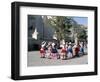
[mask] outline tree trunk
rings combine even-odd
[[[78,45],[78,41],[77,32],[75,35],[75,44]]]

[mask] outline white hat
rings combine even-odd
[[[71,44],[71,42],[68,43]]]
[[[52,43],[52,46],[56,45],[54,44],[56,43]]]

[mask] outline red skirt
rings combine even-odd
[[[40,53],[45,53],[45,51],[42,47],[40,50]]]
[[[66,49],[62,49],[61,52],[62,53],[66,53]]]
[[[75,52],[78,53],[79,52],[79,48],[77,48],[79,47],[75,48]]]

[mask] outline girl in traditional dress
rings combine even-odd
[[[47,50],[46,55],[47,58],[51,59],[51,55],[52,51],[51,53],[52,49],[52,42],[49,42],[47,46]]]
[[[66,49],[66,45],[64,43],[61,50],[61,53],[60,57],[62,60],[66,59],[66,51],[67,53]]]
[[[40,52],[40,56],[41,58],[45,58],[45,54],[46,54],[45,48],[46,42],[44,42],[46,41],[42,42]]]
[[[84,54],[84,46],[82,41],[80,44],[80,49],[79,54],[80,56]]]
[[[80,45],[78,44],[74,46],[74,57],[79,57]]]
[[[84,42],[84,54],[87,54],[88,48],[87,49],[88,45],[87,47],[87,42]]]
[[[71,42],[70,42],[68,47],[67,58],[72,58],[73,56],[73,54]]]
[[[76,50],[77,45],[75,43],[73,47],[72,46],[73,53],[73,57],[77,56],[76,55],[75,48]]]
[[[55,43],[52,43],[51,56],[53,59],[58,59],[59,57],[58,51]]]

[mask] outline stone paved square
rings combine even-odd
[[[28,67],[35,66],[49,66],[62,65],[77,65],[88,64],[88,55],[83,55],[83,56],[70,59],[65,60],[57,59],[52,59],[44,58],[40,58],[40,57],[39,53],[40,55],[39,51],[31,51],[30,52],[29,51],[27,55],[28,57],[27,58],[28,62],[27,60],[27,65]]]

